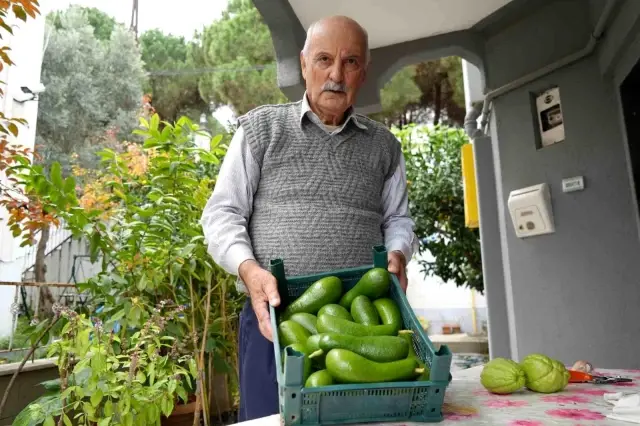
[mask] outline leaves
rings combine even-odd
[[[425,274],[439,276],[444,282],[451,281],[458,286],[467,286],[483,292],[483,285],[480,244],[478,230],[465,227],[464,211],[464,192],[462,184],[461,147],[468,141],[463,129],[438,126],[432,129],[413,125],[393,131],[402,143],[406,166],[410,212],[416,224],[415,231],[421,242],[419,251],[427,258],[419,261]]]
[[[105,260],[101,272],[78,287],[90,294],[97,318],[68,314],[68,320],[53,346],[60,360],[76,359],[78,364],[68,369],[75,376],[86,374],[87,378],[80,383],[70,384],[59,396],[78,414],[74,424],[157,424],[161,416],[171,413],[178,398],[186,401],[195,390],[195,378],[199,375],[197,352],[205,340],[213,366],[221,371],[235,371],[228,363],[235,361],[233,325],[242,302],[241,297],[231,291],[233,279],[210,260],[200,221],[202,210],[213,188],[220,161],[226,152],[226,146],[220,138],[212,138],[216,153],[196,148],[192,135],[199,130],[188,118],[182,118],[176,123],[164,123],[156,115],[142,121],[147,147],[132,143],[125,151],[103,150],[101,168],[85,175],[79,168],[74,171],[84,178],[90,175],[93,182],[85,188],[82,199],[75,198],[75,179],[64,176],[63,167],[53,165],[48,171],[27,161],[20,175],[33,195],[52,215],[60,215],[74,232],[88,240],[92,258]],[[97,213],[108,212],[108,221],[104,221]],[[87,195],[94,197],[93,204],[87,202]],[[60,415],[60,411],[46,415]]]
[[[15,16],[19,19],[26,22],[27,18],[27,13],[22,5],[18,4],[13,4],[12,6],[12,10]]]
[[[99,389],[98,389],[91,395],[90,400],[92,406],[97,408],[101,402],[103,397],[103,392]]]
[[[63,181],[61,172],[61,168],[59,163],[54,163],[51,167],[51,178],[52,184],[59,188],[63,187]]]
[[[203,75],[199,83],[200,92],[204,99],[211,99],[214,104],[231,105],[238,115],[242,114],[260,105],[286,102],[286,98],[280,90],[277,84],[275,61],[275,53],[270,33],[260,14],[251,1],[241,0],[234,0],[229,2],[227,9],[221,18],[205,29],[200,39],[201,44],[194,46],[191,53],[194,62],[201,68],[217,67],[222,71]]]
[[[43,163],[49,165],[56,161],[60,163],[64,176],[70,175],[74,161],[92,169],[98,167],[95,152],[103,147],[116,146],[118,138],[125,138],[135,128],[143,94],[144,68],[134,36],[122,25],[114,25],[107,16],[101,16],[99,11],[74,5],[48,19],[53,25],[48,45],[44,53],[41,79],[47,89],[46,96],[41,96],[39,109],[49,113],[40,115],[37,128],[37,142]]]
[[[395,117],[404,112],[408,104],[418,102],[420,98],[421,94],[420,88],[416,85],[414,80],[415,74],[415,66],[410,66],[404,68],[395,74],[385,85],[381,90],[380,99],[381,97],[382,111],[381,115],[387,117]]]
[[[189,58],[190,45],[194,42],[187,43],[182,37],[163,34],[160,30],[155,29],[144,32],[140,37],[140,42],[142,57],[145,64],[145,69],[151,73],[144,91],[150,92],[149,100],[153,106],[154,113],[159,114],[162,119],[169,122],[175,122],[181,114],[191,115],[196,117],[208,109],[208,103],[203,100],[198,90],[199,75],[190,72],[194,67],[194,63]],[[159,75],[154,73],[160,71]]]

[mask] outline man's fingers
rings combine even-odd
[[[408,281],[404,264],[403,257],[396,252],[391,252],[388,258],[388,271],[396,275],[397,275],[400,285],[402,289],[405,293],[408,285]]]
[[[270,341],[273,341],[272,330],[270,321],[266,320],[268,321],[259,321],[259,328],[263,336]]]
[[[263,321],[270,322],[270,316],[267,303],[263,300],[258,300],[254,301],[252,300],[253,309],[257,319],[260,322],[265,322]]]
[[[270,316],[267,303],[265,300],[253,301],[252,299],[252,304],[257,320],[258,320],[259,328],[264,337],[272,341],[272,334]]]
[[[390,258],[388,264],[388,271],[392,273],[397,274],[400,272],[400,268],[398,262],[394,259],[396,258]]]
[[[278,292],[277,283],[275,277],[271,277],[271,279],[267,280],[263,286],[263,290],[267,298],[270,305],[276,307],[280,304],[280,297]]]
[[[405,272],[399,277],[399,282],[402,289],[405,293],[406,293],[408,286],[408,280]]]

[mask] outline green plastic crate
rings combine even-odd
[[[392,274],[390,297],[399,305],[405,329],[413,330],[413,344],[417,354],[431,369],[430,381],[421,381],[363,384],[336,385],[314,388],[303,388],[303,354],[288,348],[281,350],[276,329],[276,316],[293,300],[299,296],[315,281],[329,275],[338,276],[343,282],[345,291],[353,287],[364,273],[373,267],[387,268],[387,252],[385,246],[375,246],[373,250],[373,264],[355,268],[303,276],[285,278],[283,260],[277,259],[270,261],[271,272],[276,277],[281,298],[281,305],[276,309],[270,308],[272,326],[274,331],[274,351],[276,362],[281,421],[282,425],[330,425],[358,423],[403,421],[420,422],[438,422],[443,420],[442,407],[446,389],[451,380],[450,369],[452,356],[448,347],[443,344],[437,352],[410,306],[396,276]],[[284,363],[280,362],[283,355]]]

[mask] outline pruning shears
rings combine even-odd
[[[633,379],[619,376],[610,377],[608,376],[603,376],[593,375],[585,372],[573,370],[569,370],[570,376],[569,383],[581,383],[604,384],[612,384],[624,382],[632,382]]]

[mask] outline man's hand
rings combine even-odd
[[[247,260],[240,265],[239,270],[240,277],[245,284],[249,292],[251,303],[259,324],[259,328],[264,337],[273,342],[273,331],[271,325],[268,304],[277,307],[280,303],[280,298],[278,292],[276,279],[270,272],[264,269],[256,262],[252,260]]]
[[[399,251],[393,251],[388,254],[388,271],[397,275],[402,290],[406,293],[408,282],[406,271],[406,261],[405,257],[403,253]]]

